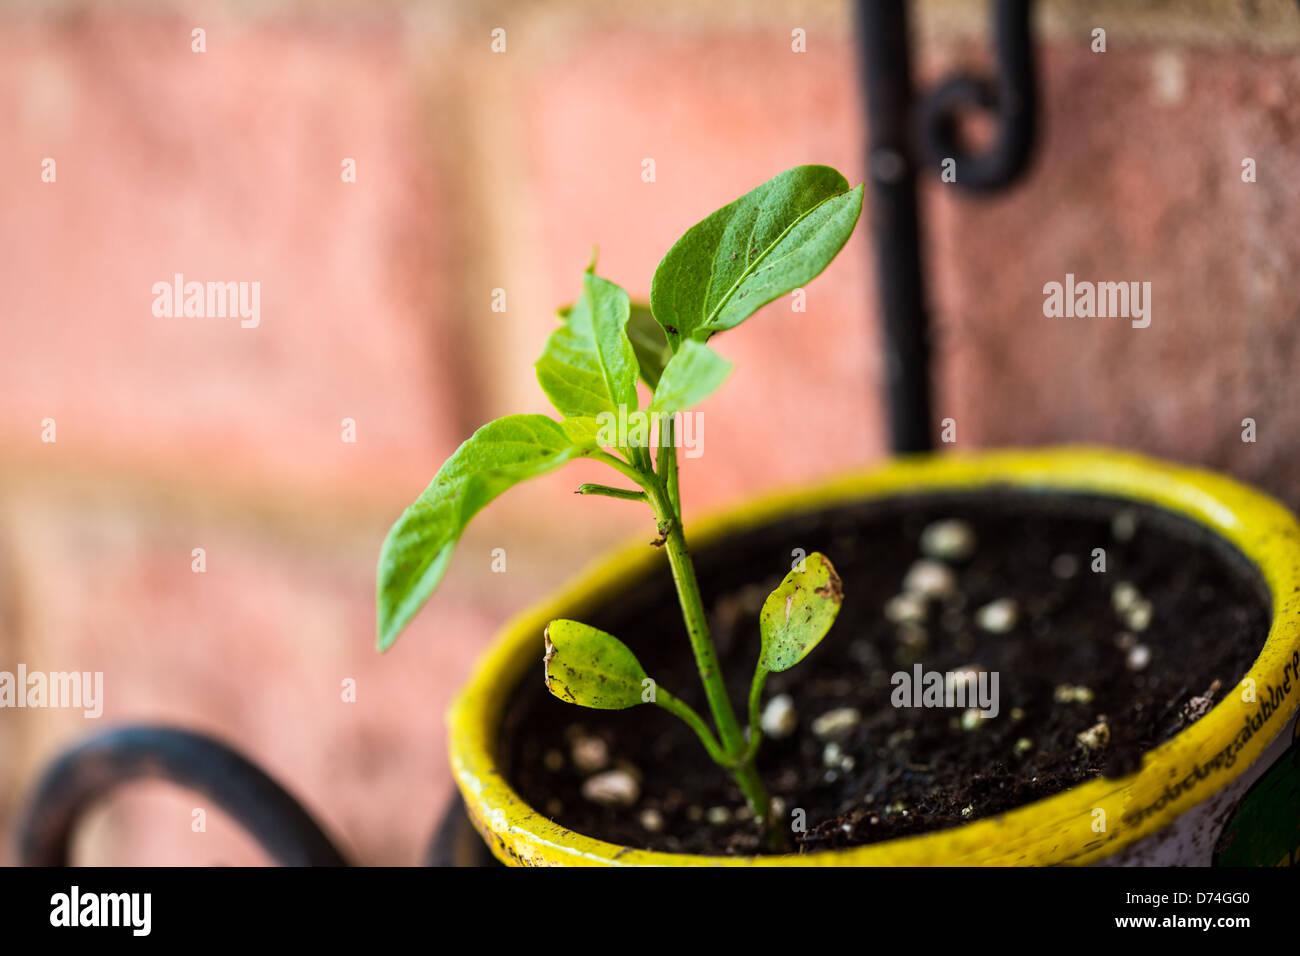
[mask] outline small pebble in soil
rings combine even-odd
[[[689,822],[698,823],[703,819],[704,813],[702,808],[696,805],[692,805],[686,808],[686,816]]]
[[[647,831],[653,833],[658,833],[663,829],[664,823],[664,818],[662,814],[659,810],[652,808],[647,808],[640,813],[639,817],[639,821],[642,827]]]
[[[960,810],[961,816],[965,818],[970,816],[973,811],[973,804],[970,804]]]
[[[1034,749],[1033,741],[1028,738],[1023,737],[1016,740],[1013,746],[1013,752],[1018,757],[1022,757]]]
[[[1213,699],[1208,696],[1194,696],[1188,700],[1182,711],[1183,718],[1188,723],[1194,722],[1207,713],[1213,706]]]
[[[1124,542],[1130,541],[1135,537],[1140,521],[1139,515],[1134,510],[1123,510],[1114,515],[1111,522],[1111,534],[1117,541]]]
[[[976,730],[981,726],[984,719],[981,714],[981,711],[977,708],[967,708],[963,713],[961,719],[961,726],[963,730],[970,731]]]
[[[830,769],[851,772],[856,766],[856,760],[852,755],[846,754],[838,743],[832,742],[827,744],[823,754],[823,764]]]
[[[903,590],[927,599],[942,599],[955,593],[957,588],[956,576],[948,566],[936,561],[923,559],[912,563],[903,581]]]
[[[1057,703],[1090,703],[1093,699],[1093,693],[1089,687],[1063,684],[1057,686],[1054,691],[1054,697]]]
[[[546,769],[552,772],[557,772],[563,769],[565,761],[563,755],[559,750],[553,749],[548,749],[543,757],[543,763]]]
[[[1011,598],[1001,598],[987,604],[982,607],[976,612],[975,621],[979,628],[990,633],[1003,634],[1010,632],[1015,626],[1018,618],[1018,604]]]
[[[861,713],[855,708],[847,707],[832,710],[822,714],[812,722],[812,731],[817,738],[823,740],[842,739],[852,733],[861,724]]]
[[[1104,718],[1089,728],[1076,735],[1076,740],[1085,750],[1094,751],[1102,749],[1109,743],[1110,735],[1110,729]]]
[[[617,769],[596,774],[584,781],[581,790],[583,797],[589,801],[600,805],[629,807],[635,805],[640,797],[640,785],[635,776],[625,770]]]
[[[570,752],[570,757],[573,764],[578,771],[584,774],[591,774],[603,769],[609,764],[609,751],[608,746],[602,738],[594,736],[576,737],[571,743]]]
[[[1057,579],[1066,580],[1074,578],[1078,574],[1079,563],[1077,558],[1072,554],[1060,554],[1055,557],[1051,564],[1051,572]]]
[[[564,805],[562,801],[553,797],[548,799],[545,809],[548,817],[554,818],[560,816],[564,811]]]
[[[906,728],[901,730],[895,731],[890,735],[886,742],[887,748],[893,749],[904,743],[909,742],[915,738],[915,731],[911,728]]]
[[[735,821],[744,822],[752,818],[753,814],[752,810],[746,805],[738,808],[733,814]]]
[[[1119,632],[1115,638],[1115,643],[1118,648],[1126,651],[1132,649],[1137,643],[1136,637],[1132,634],[1127,632]]]
[[[927,557],[948,561],[964,561],[975,551],[976,541],[974,531],[967,522],[957,519],[948,519],[931,523],[922,532],[920,539],[921,550]]]
[[[1126,660],[1126,665],[1129,670],[1136,671],[1144,670],[1148,665],[1151,659],[1151,651],[1145,644],[1135,644],[1129,651]]]
[[[928,635],[925,629],[913,624],[902,624],[897,629],[897,638],[900,644],[913,651],[924,651],[929,643]]]
[[[1141,598],[1140,592],[1134,585],[1126,581],[1122,581],[1113,586],[1111,598],[1112,606],[1116,613],[1122,616]]]
[[[885,616],[889,621],[899,624],[909,623],[914,624],[922,623],[925,619],[926,611],[924,598],[918,594],[906,591],[891,598],[886,604],[884,610]]]
[[[824,766],[831,769],[838,769],[843,756],[843,751],[840,745],[835,742],[830,742],[824,747],[822,757]]]
[[[1125,611],[1125,621],[1130,630],[1141,632],[1146,631],[1151,622],[1153,610],[1151,602],[1144,599],[1139,599]]]
[[[715,806],[708,809],[706,816],[707,821],[712,825],[721,826],[730,823],[732,816],[731,811],[728,807],[722,806]]]
[[[784,798],[779,796],[773,796],[770,801],[770,811],[774,820],[784,818],[786,814],[786,802]]]
[[[794,706],[793,698],[787,694],[779,694],[769,700],[761,716],[760,725],[764,734],[774,739],[784,739],[793,734],[798,724],[798,716]]]
[[[1014,722],[1018,722],[1023,720],[1025,716],[1025,711],[1019,707],[1013,707],[1010,713],[1011,720]]]

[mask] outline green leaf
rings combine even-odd
[[[567,323],[552,334],[548,340],[542,356],[534,363],[539,384],[557,411],[566,418],[581,417],[593,417],[611,409],[608,392],[594,349],[594,341],[588,328],[587,335]]]
[[[655,320],[649,306],[642,303],[632,303],[627,328],[627,335],[632,344],[638,362],[641,379],[653,390],[657,385],[665,367],[673,353],[663,329]]]
[[[633,346],[626,333],[630,312],[629,298],[622,288],[589,272],[584,275],[584,293],[578,304],[589,309],[596,347],[609,395],[616,409],[622,405],[630,412],[638,409],[637,383],[638,379],[638,365]]]
[[[600,447],[599,437],[600,427],[599,423],[596,419],[587,417],[566,418],[558,424],[572,443],[587,448],[595,448]]]
[[[664,367],[673,353],[663,329],[655,320],[649,304],[640,302],[630,302],[629,318],[626,327],[627,338],[631,341],[638,365],[641,379],[652,389],[656,386]],[[567,321],[573,310],[573,304],[557,308],[557,316],[563,321]]]
[[[760,613],[761,646],[760,665],[774,672],[785,671],[797,664],[821,641],[832,625],[842,604],[843,594],[841,581],[829,559],[818,551],[803,559],[804,570],[792,570],[766,600]]]
[[[617,413],[620,404],[626,405],[629,412],[637,409],[637,358],[625,331],[631,307],[626,293],[616,285],[590,273],[585,273],[582,296],[567,310],[562,310],[564,324],[552,334],[535,366],[539,384],[556,409],[565,417],[595,417],[604,412]]]
[[[731,371],[732,365],[707,345],[693,340],[686,340],[667,364],[652,399],[650,410],[657,412],[674,412],[694,407],[719,387]]]
[[[608,710],[625,709],[642,703],[647,675],[631,650],[618,639],[609,634],[577,621],[560,619],[551,622],[545,632],[545,682],[549,693],[562,700],[590,708]]]
[[[652,282],[651,305],[656,320],[665,328],[671,345],[689,337],[703,341],[716,332],[735,327],[768,302],[799,287],[818,275],[831,261],[850,236],[862,209],[863,186],[849,190],[847,181],[835,170],[824,166],[800,166],[787,170],[696,224],[681,237],[659,264]]]
[[[577,433],[577,441],[562,424],[542,415],[513,415],[491,422],[478,430],[444,463],[428,487],[392,526],[381,550],[377,574],[378,648],[385,651],[436,588],[446,569],[455,545],[470,520],[488,503],[515,484],[551,470],[594,449],[594,445]]]

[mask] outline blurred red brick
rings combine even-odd
[[[0,333],[0,435],[12,454],[40,452],[41,420],[55,418],[61,449],[78,461],[218,482],[266,483],[356,493],[390,480],[427,481],[430,462],[460,441],[450,391],[457,377],[446,299],[441,192],[427,135],[424,90],[407,56],[399,22],[346,18],[301,27],[272,20],[208,20],[207,53],[191,53],[190,20],[96,9],[5,23],[0,33],[0,111],[6,141],[0,157],[7,213],[0,222],[0,284],[6,291],[6,318]],[[234,318],[154,318],[152,286],[180,272],[189,280],[261,282],[261,325],[244,330]],[[358,183],[340,181],[343,158],[357,159]],[[40,181],[44,156],[57,160],[57,182]],[[345,417],[357,421],[357,444],[340,441]]]
[[[929,189],[941,353],[937,371],[941,396],[935,413],[958,418],[959,445],[994,445],[1089,441],[1115,444],[1226,470],[1300,504],[1300,462],[1293,445],[1300,428],[1300,389],[1293,371],[1300,360],[1300,287],[1290,279],[1300,271],[1300,182],[1289,172],[1300,131],[1300,62],[1292,55],[1272,55],[1246,49],[1163,47],[1128,43],[1113,31],[1110,52],[1092,55],[1085,43],[1051,45],[1042,60],[1042,140],[1031,175],[1013,190],[990,199],[971,199],[935,183]],[[1067,271],[1083,281],[1151,281],[1153,312],[1147,329],[1117,318],[1048,318],[1043,315],[1044,283],[1063,282]],[[1241,442],[1243,417],[1258,422],[1258,443]],[[1256,159],[1258,182],[1242,182],[1242,159]]]
[[[276,541],[258,529],[213,519],[162,523],[129,517],[105,503],[81,506],[29,496],[11,503],[3,527],[25,547],[13,570],[23,584],[14,613],[25,623],[22,643],[1,660],[5,670],[22,661],[29,671],[101,671],[104,684],[103,717],[87,720],[80,710],[5,710],[2,720],[22,741],[12,770],[27,784],[57,750],[86,735],[125,723],[161,722],[210,732],[246,753],[303,800],[353,856],[366,863],[415,864],[451,787],[443,744],[445,708],[505,611],[534,596],[517,571],[492,575],[487,560],[474,561],[478,545],[471,542],[442,593],[387,656],[374,652],[374,548],[362,534],[351,548],[290,533]],[[191,863],[248,860],[248,845],[233,826],[192,834],[190,809],[215,809],[193,793],[177,800],[174,789],[162,804],[121,797],[110,828],[86,846],[82,862],[143,863],[169,859]],[[205,548],[206,572],[194,573],[191,554],[194,547]],[[492,594],[501,610],[487,610],[472,600],[474,594]],[[355,681],[356,703],[343,701],[344,680]]]

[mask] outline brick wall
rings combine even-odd
[[[827,162],[862,180],[864,135],[848,11],[838,2],[765,2],[715,9],[682,1],[655,9],[597,3],[317,4],[19,4],[0,12],[0,182],[4,182],[0,251],[0,669],[103,670],[106,714],[98,723],[64,711],[0,711],[0,828],[50,756],[88,731],[130,720],[162,720],[210,730],[237,744],[300,795],[360,861],[415,863],[449,789],[441,713],[478,653],[507,616],[575,572],[597,548],[646,529],[631,505],[568,494],[596,471],[577,466],[511,492],[472,528],[439,595],[389,656],[373,653],[373,565],[388,525],[471,428],[497,413],[546,410],[530,367],[596,243],[603,273],[644,297],[657,259],[692,221],[777,171],[801,162]],[[936,330],[938,413],[958,418],[960,445],[1100,440],[1221,467],[1300,504],[1294,366],[1299,197],[1291,171],[1300,141],[1300,14],[1281,0],[1257,4],[1043,5],[1039,23],[1044,124],[1035,169],[1013,192],[977,201],[929,179],[924,198]],[[717,343],[738,370],[706,410],[706,454],[682,475],[688,512],[872,461],[884,454],[873,278],[862,228],[796,314],[781,302]],[[227,820],[191,832],[192,795],[152,786],[112,801],[86,827],[77,857],[88,862],[254,862],[260,854]],[[1041,286],[1065,276],[1153,282],[1153,325],[1140,331],[1110,320],[1044,319]],[[261,321],[155,317],[152,286],[180,272],[192,279],[261,281]],[[929,79],[986,57],[982,3],[919,4],[920,60]],[[1240,419],[1257,418],[1259,442],[1241,444]],[[1108,29],[1107,53],[1089,51],[1094,26]],[[1242,157],[1257,159],[1258,182],[1240,182]],[[492,548],[507,548],[507,573],[490,572]],[[790,51],[792,28],[807,30],[807,54]],[[492,28],[506,28],[507,52],[490,51]],[[343,680],[357,680],[357,703],[339,699]],[[206,53],[191,52],[193,28],[206,29]],[[344,159],[356,159],[357,182],[341,181]],[[57,442],[42,442],[43,419],[56,421]],[[207,571],[192,572],[193,548],[204,548]],[[56,182],[40,179],[45,157],[56,160]],[[643,159],[655,159],[656,182],[641,181]],[[506,290],[506,312],[490,308],[496,288]]]

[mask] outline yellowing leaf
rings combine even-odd
[[[546,650],[544,660],[546,687],[551,694],[564,701],[591,708],[609,710],[624,709],[646,702],[643,697],[648,678],[632,651],[612,635],[580,622],[562,619],[549,623],[544,636]]]
[[[802,570],[792,570],[766,600],[760,613],[760,627],[762,642],[760,662],[768,671],[777,672],[788,670],[804,658],[822,639],[829,630],[839,612],[843,597],[841,581],[829,559],[818,551],[804,558]]]

